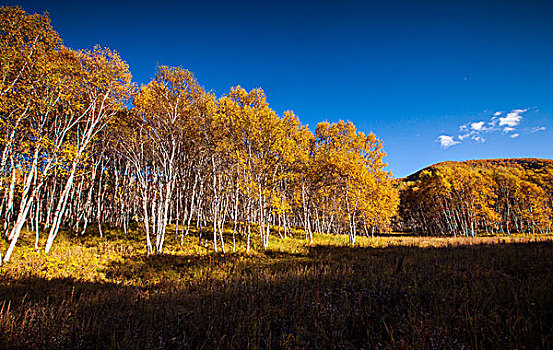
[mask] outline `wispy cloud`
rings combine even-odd
[[[520,123],[522,118],[521,114],[527,111],[529,109],[517,109],[513,110],[504,117],[500,117],[499,120],[499,126],[503,126],[512,127],[518,126]]]
[[[483,130],[485,123],[484,121],[480,121],[482,122],[478,122],[472,123],[470,125],[472,130],[480,131]]]
[[[492,133],[504,134],[513,139],[520,137],[522,133],[518,130],[521,123],[527,119],[525,113],[529,111],[529,107],[522,109],[513,109],[509,112],[503,111],[495,111],[497,112],[486,111],[482,114],[488,114],[488,119],[480,117],[478,121],[470,121],[459,126],[459,133],[456,137],[444,134],[439,136],[436,140],[442,148],[446,149],[452,146],[460,144],[469,140],[478,143],[484,143],[486,140],[485,135]],[[546,130],[545,126],[538,126],[531,129],[526,127],[521,131],[533,133]],[[531,111],[536,111],[538,107],[534,107]]]
[[[470,138],[473,140],[477,142],[478,143],[484,143],[485,141],[485,140],[482,136],[474,135]]]
[[[446,149],[452,146],[456,145],[460,143],[459,141],[455,141],[453,136],[444,135],[440,135],[436,140],[436,142],[439,142],[441,147],[445,149]]]

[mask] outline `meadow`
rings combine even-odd
[[[419,237],[397,234],[372,238],[360,237],[354,247],[349,244],[347,236],[315,235],[312,245],[303,239],[300,231],[288,239],[271,238],[271,250],[255,243],[248,255],[240,239],[235,253],[213,253],[213,247],[199,244],[196,232],[186,237],[182,246],[170,238],[163,256],[146,256],[144,236],[132,230],[126,238],[121,232],[111,230],[102,239],[94,235],[76,236],[64,233],[48,255],[34,252],[32,234],[26,232],[11,261],[0,268],[0,348],[13,349],[71,348],[152,349],[331,349],[547,349],[553,347],[553,236],[493,236],[470,238]]]

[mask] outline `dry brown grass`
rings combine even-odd
[[[422,238],[398,235],[373,238],[360,238],[357,247],[348,246],[346,237],[316,236],[313,246],[300,239],[272,239],[270,250],[262,251],[256,246],[252,254],[245,254],[242,241],[236,254],[213,254],[210,247],[197,246],[197,237],[188,237],[183,247],[171,242],[163,257],[145,257],[142,239],[136,233],[127,239],[115,232],[104,239],[89,237],[63,237],[49,256],[39,255],[24,247],[18,250],[12,262],[0,269],[0,348],[171,348],[175,349],[218,348],[340,348],[345,349],[412,348],[423,349],[532,348],[551,348],[553,339],[553,241],[551,237]]]

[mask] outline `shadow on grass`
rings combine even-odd
[[[9,348],[302,348],[549,348],[553,339],[553,246],[549,241],[539,243],[483,245],[438,248],[395,247],[385,248],[369,248],[326,246],[312,246],[306,255],[272,251],[263,256],[215,255],[201,257],[169,255],[154,257],[134,256],[121,263],[112,263],[105,272],[112,277],[123,276],[118,283],[95,283],[64,279],[48,280],[37,278],[0,280],[0,347]]]

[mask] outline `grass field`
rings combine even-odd
[[[0,348],[46,348],[181,349],[212,348],[249,349],[268,348],[317,349],[321,348],[358,349],[410,348],[417,349],[524,349],[553,348],[553,237],[528,237],[428,238],[399,235],[373,238],[360,237],[355,247],[347,245],[347,237],[316,235],[312,246],[300,238],[271,238],[270,249],[264,251],[255,244],[251,253],[246,255],[241,241],[236,253],[214,254],[211,247],[199,246],[197,236],[187,236],[182,247],[170,237],[164,256],[146,257],[143,238],[134,232],[126,239],[121,233],[110,232],[106,238],[61,236],[50,255],[38,254],[33,251],[32,236],[25,236],[10,263],[0,267]]]

